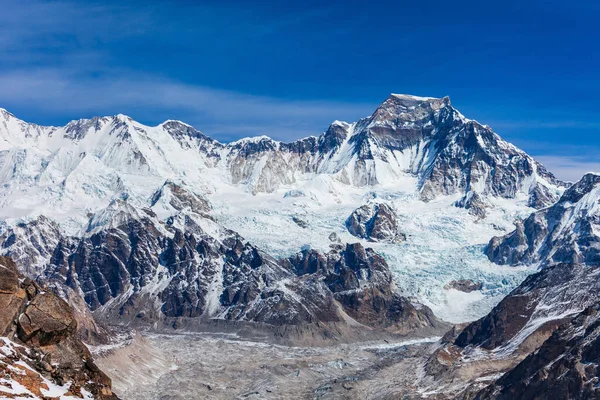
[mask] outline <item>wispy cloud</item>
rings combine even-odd
[[[69,119],[109,114],[124,113],[144,123],[157,123],[170,118],[184,120],[220,140],[231,140],[244,136],[265,134],[280,140],[290,140],[309,135],[318,135],[335,119],[355,120],[371,113],[377,104],[334,101],[328,99],[298,100],[255,95],[201,85],[162,76],[147,70],[125,68],[107,49],[114,42],[140,37],[143,43],[161,40],[161,36],[168,37],[172,30],[182,29],[178,24],[162,15],[163,8],[172,11],[180,5],[159,2],[147,7],[134,7],[126,4],[61,0],[49,2],[36,0],[6,0],[0,16],[0,104],[3,108],[25,110],[31,115],[52,115],[52,122],[66,123]],[[302,25],[326,16],[332,11],[323,8],[290,13],[289,17],[263,21],[250,15],[236,20],[236,28],[258,36],[273,35],[282,29]],[[232,18],[225,7],[208,3],[181,5],[182,10],[176,14],[179,21],[188,18],[185,7],[192,7],[206,18]],[[209,38],[219,24],[206,25],[193,23],[195,36]]]
[[[78,115],[127,113],[143,122],[154,122],[173,117],[180,118],[221,139],[232,139],[247,135],[265,134],[281,140],[291,140],[308,134],[316,135],[323,131],[333,119],[346,119],[353,120],[370,114],[376,105],[338,102],[325,100],[308,100],[298,101],[251,95],[199,86],[123,71],[119,73],[90,78],[67,74],[64,70],[52,69],[37,69],[0,74],[0,104],[25,105],[46,113],[78,114]]]
[[[535,158],[556,175],[560,179],[573,182],[578,181],[585,173],[594,172],[600,173],[600,161],[591,160],[589,158],[579,157],[557,156],[551,155],[542,155]]]
[[[568,128],[583,129],[591,129],[600,128],[600,121],[592,120],[590,117],[590,120],[577,119],[577,120],[570,119],[560,120],[554,120],[550,121],[546,120],[504,121],[489,122],[488,124],[496,129],[537,129],[541,128],[546,129],[564,129]]]

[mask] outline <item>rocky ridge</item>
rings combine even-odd
[[[400,243],[406,239],[405,235],[399,231],[398,224],[394,210],[386,203],[377,203],[364,205],[358,208],[350,215],[346,221],[346,226],[349,232],[354,236],[372,241],[378,241],[392,243]]]
[[[491,385],[477,394],[476,399],[509,399],[518,398],[523,400],[545,398],[591,399],[600,398],[600,389],[598,385],[600,378],[599,360],[600,332],[600,319],[599,304],[597,303],[583,311],[573,318],[561,325],[543,345]]]
[[[504,236],[492,238],[485,251],[491,261],[500,264],[515,265],[526,264],[583,263],[590,265],[596,265],[600,264],[600,190],[600,175],[590,173],[585,175],[582,179],[569,188],[554,205],[531,214],[528,218],[521,222],[516,222],[516,230]]]

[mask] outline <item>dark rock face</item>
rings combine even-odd
[[[297,216],[293,216],[292,219],[298,226],[304,229],[308,228],[308,223],[304,220],[301,218]]]
[[[456,339],[455,344],[460,347],[477,346],[490,350],[511,344],[517,349],[529,336],[539,331],[544,335],[548,335],[566,319],[570,318],[589,306],[600,300],[600,282],[597,278],[598,268],[579,264],[557,264],[544,268],[539,272],[530,276],[518,287],[504,299],[486,316],[468,325]]]
[[[486,217],[486,208],[490,206],[488,204],[483,197],[476,192],[469,191],[459,200],[454,204],[456,207],[463,208],[467,209],[471,215],[481,219]]]
[[[600,265],[600,238],[596,232],[600,232],[600,175],[588,174],[566,191],[557,203],[550,207],[531,214],[525,221],[517,223],[514,231],[502,237],[496,237],[491,240],[485,250],[490,260],[498,264],[518,265],[522,264],[585,263],[589,265]]]
[[[481,282],[475,282],[471,280],[467,279],[463,279],[459,280],[454,280],[450,282],[444,287],[450,289],[455,289],[464,292],[468,293],[482,289],[483,285]]]
[[[76,336],[77,323],[69,306],[66,302],[50,292],[45,291],[32,281],[19,275],[16,265],[8,257],[0,257],[0,329],[2,336],[25,346],[19,350],[17,358],[26,363],[36,372],[28,375],[28,379],[22,381],[32,393],[38,393],[43,385],[41,375],[59,385],[71,382],[71,394],[81,396],[82,388],[98,399],[114,399],[118,398],[111,392],[111,380],[96,367],[87,348]],[[4,372],[12,379],[19,381],[19,373],[14,374],[14,368],[12,376],[9,369]],[[12,362],[17,361],[13,356]]]
[[[595,399],[600,398],[600,389],[597,384],[600,377],[600,307],[597,303],[561,325],[541,347],[487,388],[480,392],[475,398],[482,399],[538,399],[545,398],[568,399]]]
[[[332,251],[325,256],[313,250],[307,250],[287,259],[299,275],[309,274],[317,277],[321,277],[335,298],[342,306],[345,312],[355,320],[368,326],[381,327],[404,333],[428,327],[440,327],[441,325],[430,310],[423,306],[416,307],[409,300],[395,292],[389,267],[382,257],[369,248],[365,249],[360,243],[349,244],[341,251]]]
[[[405,235],[399,232],[396,217],[393,209],[386,203],[371,205],[365,205],[357,209],[350,215],[346,221],[346,226],[349,232],[354,236],[375,241],[379,241],[393,243],[398,243],[405,240]]]
[[[338,235],[334,232],[332,232],[328,237],[329,240],[333,243],[340,243],[341,241]]]

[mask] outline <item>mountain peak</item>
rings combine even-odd
[[[398,94],[392,93],[386,100],[385,102],[392,101],[397,104],[403,104],[407,106],[418,105],[416,104],[424,103],[437,104],[447,106],[451,105],[449,95],[441,98],[431,97],[426,97],[407,94]]]
[[[590,172],[584,175],[579,181],[575,183],[569,188],[565,192],[561,198],[559,202],[566,202],[575,203],[582,199],[586,195],[592,191],[600,186],[600,174]]]
[[[394,123],[399,117],[401,120],[412,121],[429,119],[438,111],[451,107],[450,100],[448,96],[441,98],[427,97],[423,97],[404,94],[391,94],[385,101],[381,103],[371,117],[370,120],[379,124],[383,124]]]
[[[178,120],[168,119],[157,126],[162,127],[163,127],[171,125],[177,125],[195,129],[194,127],[180,120]]]
[[[419,96],[408,94],[404,94],[392,93],[391,92],[390,97],[394,97],[394,98],[411,100],[416,101],[427,101],[440,100],[440,98],[424,96]]]
[[[116,115],[115,118],[122,121],[132,121],[134,120],[130,117],[124,114],[122,114],[120,113]]]
[[[257,135],[259,136],[247,137],[243,138],[229,143],[229,146],[240,146],[246,144],[265,142],[278,142],[266,135]]]

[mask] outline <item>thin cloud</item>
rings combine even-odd
[[[557,156],[551,155],[543,155],[535,157],[535,158],[551,171],[560,179],[573,182],[577,181],[585,174],[589,172],[593,172],[600,173],[600,161],[589,161],[580,157]]]
[[[215,129],[219,138],[237,138],[248,135],[266,134],[280,140],[292,140],[303,136],[320,134],[334,119],[355,120],[371,113],[377,105],[338,102],[325,100],[307,100],[299,101],[252,95],[192,85],[129,72],[93,78],[67,75],[59,69],[40,69],[0,74],[0,105],[10,110],[10,105],[23,106],[43,112],[74,116],[125,113],[143,122],[154,123],[174,117],[184,120],[214,136],[206,127]]]
[[[524,128],[529,129],[533,128],[556,129],[574,128],[579,129],[589,129],[600,128],[600,122],[587,120],[561,120],[553,121],[530,120],[526,121],[502,121],[490,122],[489,125],[497,129],[520,129]]]
[[[165,78],[146,71],[125,69],[104,45],[138,36],[147,40],[157,40],[180,28],[180,24],[165,20],[163,10],[173,11],[178,5],[163,3],[150,7],[134,7],[129,5],[61,0],[50,2],[35,0],[8,0],[3,6],[3,12],[0,16],[0,50],[4,55],[0,61],[0,108],[24,110],[34,117],[31,122],[45,123],[36,119],[41,115],[52,116],[52,122],[58,124],[76,118],[124,113],[141,122],[152,124],[173,118],[183,120],[219,140],[231,140],[246,136],[265,134],[284,141],[321,133],[335,119],[355,120],[371,113],[377,104],[332,101],[326,99],[304,100],[283,99],[224,90]],[[245,18],[235,18],[241,30],[259,36],[276,34],[282,29],[306,24],[327,16],[332,10],[321,8],[291,13],[286,18],[272,19],[249,15]],[[226,8],[208,3],[188,6],[218,20],[231,18]],[[192,34],[209,38],[217,25],[195,24]],[[179,13],[180,18],[186,18],[187,13]],[[27,120],[27,115],[17,115]]]

